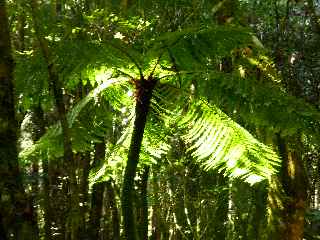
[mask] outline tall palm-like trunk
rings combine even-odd
[[[156,83],[155,79],[147,79],[141,78],[137,85],[136,94],[137,97],[135,109],[135,118],[133,131],[130,145],[129,150],[127,164],[125,170],[124,177],[121,200],[124,226],[124,236],[126,240],[135,240],[137,239],[135,222],[135,218],[133,208],[133,202],[134,180],[136,173],[137,166],[139,161],[139,155],[143,138],[144,131],[147,120],[148,113],[152,96],[152,93]]]
[[[9,232],[16,240],[25,239],[32,239],[32,220],[33,216],[31,212],[28,200],[24,189],[18,162],[17,141],[17,123],[15,115],[14,87],[13,78],[13,74],[14,64],[12,55],[11,42],[9,31],[8,20],[6,10],[6,3],[4,0],[0,0],[0,85],[0,105],[1,103],[0,113],[0,182],[1,205],[0,228],[4,231],[0,233],[1,239],[7,239]],[[11,210],[5,208],[6,203],[7,204],[11,205]],[[4,202],[8,197],[10,201]]]

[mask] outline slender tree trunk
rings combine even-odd
[[[103,198],[106,185],[106,183],[104,182],[99,182],[94,184],[92,188],[91,203],[91,207],[89,219],[89,224],[88,229],[89,235],[91,239],[99,239],[100,225],[100,221],[102,217]],[[104,141],[101,143],[97,143],[95,146],[95,154],[94,158],[93,167],[98,167],[100,163],[104,160],[105,154],[105,143]]]
[[[77,216],[79,212],[79,196],[76,175],[74,158],[72,150],[72,146],[71,142],[70,131],[68,124],[65,105],[63,101],[63,93],[62,89],[59,85],[59,78],[55,64],[52,62],[52,58],[50,53],[49,46],[47,41],[42,34],[40,26],[41,26],[37,18],[38,5],[37,0],[31,0],[32,17],[36,36],[40,46],[42,53],[47,65],[49,86],[53,92],[53,95],[55,102],[56,107],[58,111],[59,118],[62,128],[63,137],[64,159],[64,163],[68,173],[69,177],[69,194],[68,192],[69,200],[69,204],[70,208],[68,212],[69,228],[69,238],[72,240],[77,240],[79,232],[80,226],[78,226]]]
[[[14,89],[13,74],[14,64],[12,54],[11,43],[6,10],[6,3],[4,0],[0,0],[0,86],[0,165],[0,187],[1,201],[0,205],[7,204],[11,205],[11,211],[8,209],[0,209],[5,211],[2,215],[0,224],[4,224],[6,222],[5,226],[0,226],[0,228],[4,230],[0,235],[5,240],[9,233],[14,235],[14,238],[18,240],[23,239],[32,239],[32,215],[30,212],[30,207],[24,189],[18,162],[17,141],[17,123],[15,115]],[[9,197],[10,201],[3,204],[3,198]]]
[[[159,166],[155,165],[157,166],[153,166],[152,171],[152,178],[151,183],[153,197],[152,214],[151,218],[152,232],[151,240],[160,240],[161,238],[161,229],[160,224],[161,220],[160,217],[161,217],[159,212],[160,210],[160,195],[159,197],[160,191],[160,183],[158,177],[158,175],[160,170]]]
[[[169,179],[169,187],[174,199],[173,214],[174,224],[176,229],[173,234],[173,238],[178,240],[187,239],[191,239],[192,235],[190,227],[188,223],[188,217],[185,211],[186,209],[186,205],[185,200],[186,200],[184,180],[185,176],[184,170],[178,169],[180,175],[179,180],[172,178]],[[171,169],[171,170],[168,175],[175,175],[176,173],[175,174],[176,169]]]
[[[198,238],[198,229],[199,225],[198,218],[198,209],[196,206],[197,198],[199,190],[199,183],[197,173],[198,175],[198,167],[192,163],[188,162],[187,173],[186,171],[184,188],[185,194],[185,204],[187,211],[186,215],[187,215],[189,225],[192,232],[194,238]],[[188,156],[189,159],[192,159],[192,156]],[[222,220],[219,221],[222,222]]]
[[[119,213],[116,201],[115,187],[114,186],[112,183],[112,180],[109,180],[106,184],[107,191],[109,202],[109,207],[111,211],[112,221],[112,231],[113,235],[112,236],[112,240],[120,240],[120,224]]]
[[[48,160],[47,158],[43,158],[42,163],[43,171],[43,175],[42,180],[43,178],[43,194],[44,194],[43,198],[43,202],[44,220],[44,239],[47,240],[51,240],[51,235],[52,237],[51,230],[51,222],[52,224],[51,218],[51,214],[50,197],[50,193],[49,174],[49,165]]]
[[[253,216],[251,220],[251,224],[253,227],[252,235],[253,239],[260,240],[258,239],[263,239],[262,237],[263,229],[266,223],[266,217],[267,211],[266,207],[267,201],[267,186],[264,185],[266,184],[261,183],[256,185],[253,190],[254,192],[254,196],[253,194],[254,200],[254,206],[255,204]]]
[[[25,30],[26,20],[26,16],[24,11],[23,11],[19,14],[18,19],[18,24],[17,28],[18,32],[18,37],[16,45],[16,48],[20,51],[24,51],[25,49]]]
[[[139,217],[138,218],[138,231],[139,239],[143,240],[147,240],[148,238],[148,203],[147,188],[148,184],[149,170],[150,170],[149,166],[145,166],[143,170],[141,177],[140,186],[140,194],[138,202],[137,212]]]
[[[37,198],[39,191],[39,164],[38,159],[35,159],[33,164],[32,165],[32,178],[33,176],[31,187],[31,193],[29,197],[30,213],[31,211],[32,217],[32,233],[35,239],[37,239],[39,238],[39,234],[38,219],[38,206],[37,208],[38,202],[38,196]]]
[[[80,199],[79,200],[79,204],[81,205],[79,215],[81,223],[80,234],[79,232],[80,240],[84,238],[86,234],[86,217],[88,210],[88,200],[89,180],[88,182],[90,167],[90,154],[88,151],[87,153],[79,154],[80,165],[82,166],[82,171],[80,184],[79,195]]]
[[[283,159],[281,174],[281,178],[283,187],[286,195],[284,202],[283,219],[284,227],[281,239],[286,240],[300,240],[303,238],[304,226],[304,220],[306,207],[307,195],[307,187],[308,185],[305,172],[304,166],[301,157],[299,157],[300,153],[299,149],[301,145],[297,139],[293,147],[288,145],[284,140],[280,138],[279,141],[279,145],[280,153]]]
[[[215,239],[226,239],[227,233],[227,224],[228,220],[229,200],[229,191],[222,191],[218,194],[217,205],[218,205],[217,209],[215,213],[216,218],[220,220],[219,221],[215,221],[214,225],[215,231]],[[221,173],[216,172],[216,176],[217,186],[222,187],[226,187],[228,183],[228,179]]]
[[[32,166],[32,174],[33,178],[31,194],[30,199],[31,210],[33,215],[33,233],[34,237],[38,239],[39,237],[38,215],[38,208],[37,208],[40,188],[39,187],[39,159],[34,159]],[[41,108],[41,104],[39,100],[38,106],[34,107],[32,115],[32,125],[33,123],[32,132],[32,138],[33,142],[37,142],[40,138],[45,132],[44,124],[43,115],[44,114]]]
[[[0,240],[7,240],[6,231],[4,224],[4,220],[2,214],[3,210],[1,206],[0,209]],[[1,190],[0,192],[0,200],[1,198]]]
[[[44,230],[44,239],[46,240],[50,240],[51,238],[51,222],[52,222],[51,218],[50,207],[49,184],[48,160],[45,156],[42,159],[42,181],[43,201],[40,202],[40,205],[43,210]],[[38,106],[34,108],[33,115],[33,121],[34,127],[33,131],[34,133],[33,137],[33,141],[38,141],[40,138],[45,132],[44,113],[41,107],[41,103],[40,100]],[[39,187],[38,190],[39,192]]]
[[[141,146],[148,113],[153,90],[156,83],[156,79],[150,79],[146,80],[142,78],[139,82],[137,88],[137,94],[136,92],[137,99],[135,109],[135,116],[134,127],[130,145],[129,150],[127,164],[125,169],[122,192],[122,196],[121,201],[124,226],[124,236],[126,240],[137,240],[135,221],[134,213],[133,208],[133,202],[134,180],[136,173],[137,166],[139,161],[139,155]]]
[[[102,213],[103,199],[104,191],[106,186],[105,182],[101,182],[94,184],[94,185],[92,189],[91,203],[91,207],[89,221],[89,234],[92,240],[93,239],[99,239],[100,225],[100,221],[102,217]]]
[[[122,10],[123,11],[127,11],[131,4],[133,4],[133,0],[121,0],[120,5],[120,6]]]

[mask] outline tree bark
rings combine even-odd
[[[120,240],[120,225],[119,212],[117,206],[116,200],[115,187],[112,183],[113,180],[109,180],[106,184],[107,191],[109,202],[109,206],[111,210],[112,224],[112,234],[113,232],[112,239],[115,240]]]
[[[6,231],[5,227],[4,226],[4,221],[3,217],[1,213],[4,211],[2,210],[4,209],[0,208],[0,240],[7,240]],[[1,190],[0,192],[0,199],[1,197]]]
[[[226,239],[227,235],[227,226],[229,206],[229,197],[230,192],[228,191],[223,191],[219,193],[216,202],[217,200],[217,209],[215,213],[216,218],[220,220],[214,222],[215,234],[215,239]],[[216,185],[220,187],[227,186],[228,182],[228,179],[221,173],[216,172]]]
[[[90,169],[90,154],[91,153],[88,152],[84,153],[79,153],[79,159],[81,168],[82,166],[82,171],[80,184],[79,189],[79,204],[81,205],[79,210],[81,226],[79,235],[81,239],[85,237],[86,233],[86,216],[88,212],[88,199],[89,181],[88,181]]]
[[[43,174],[43,194],[44,194],[43,198],[44,224],[44,239],[47,240],[51,240],[51,215],[50,197],[50,193],[49,174],[49,165],[47,157],[42,160]]]
[[[38,208],[37,208],[40,188],[39,187],[39,159],[34,159],[32,166],[32,177],[33,175],[32,189],[30,199],[31,211],[33,215],[33,233],[35,238],[38,240],[39,236],[38,215]],[[45,129],[43,115],[44,114],[41,105],[40,100],[38,104],[38,105],[33,108],[32,119],[32,125],[33,123],[32,132],[32,138],[33,142],[34,142],[38,141],[45,132]]]
[[[147,240],[148,238],[148,201],[147,190],[149,174],[150,167],[146,166],[143,170],[141,177],[140,186],[140,193],[139,202],[138,206],[137,211],[139,218],[138,231],[139,239],[143,240]]]
[[[95,183],[92,188],[91,202],[91,206],[89,220],[88,232],[91,239],[99,239],[100,225],[100,220],[102,217],[103,197],[106,185],[106,183],[104,182],[98,182],[100,183]],[[95,154],[94,158],[93,167],[97,167],[104,160],[105,154],[105,143],[104,141],[101,143],[97,143],[95,146]]]
[[[69,235],[68,237],[72,240],[77,240],[80,228],[77,219],[79,211],[79,195],[77,182],[76,175],[74,158],[72,150],[70,131],[68,124],[65,103],[64,105],[63,98],[63,93],[62,89],[59,85],[60,83],[58,73],[55,64],[53,63],[51,54],[49,49],[49,45],[47,41],[44,37],[41,30],[40,24],[37,18],[38,4],[37,0],[31,0],[31,8],[32,18],[37,39],[40,46],[40,49],[47,65],[48,75],[48,79],[49,85],[52,91],[58,113],[59,118],[62,128],[63,137],[64,159],[64,163],[69,175],[69,190],[68,194],[69,198],[69,209],[68,216],[70,224],[67,230]]]
[[[8,19],[6,9],[6,0],[0,0],[0,86],[0,165],[0,185],[1,201],[0,205],[4,204],[3,202],[3,198],[8,198],[11,200],[5,203],[10,205],[13,210],[3,209],[5,213],[2,213],[0,224],[4,224],[0,228],[5,231],[1,234],[5,240],[9,233],[14,235],[14,238],[18,240],[23,239],[32,239],[32,221],[33,221],[28,200],[24,189],[18,162],[17,139],[17,130],[18,128],[15,113],[14,88],[13,74],[14,64],[12,55],[11,42],[8,23]]]
[[[153,197],[152,214],[151,218],[152,232],[151,240],[160,240],[161,238],[161,229],[160,225],[161,221],[161,217],[159,212],[160,210],[160,198],[159,193],[160,195],[160,186],[159,175],[160,169],[158,165],[153,165],[152,172],[152,177],[151,184]]]
[[[19,51],[24,51],[25,49],[25,30],[26,20],[26,16],[24,11],[23,11],[19,14],[18,19],[18,25],[17,27],[18,33],[16,47]]]
[[[283,204],[284,206],[283,215],[282,213],[284,227],[282,234],[281,239],[286,240],[300,240],[303,238],[304,226],[304,218],[306,209],[307,193],[307,187],[308,185],[304,167],[303,162],[300,156],[300,152],[298,150],[301,145],[299,142],[298,137],[296,137],[296,141],[293,147],[280,138],[279,141],[279,145],[280,153],[283,159],[283,162],[281,172],[281,179],[283,187],[286,197]]]
[[[146,80],[142,78],[137,84],[136,89],[137,90],[136,95],[137,97],[135,109],[135,116],[134,127],[130,145],[129,150],[127,164],[125,169],[121,201],[124,226],[124,235],[125,239],[130,240],[135,240],[137,239],[135,222],[135,218],[133,208],[133,202],[134,180],[136,173],[137,166],[139,161],[139,155],[143,138],[144,131],[147,119],[150,103],[152,97],[152,93],[156,83],[156,79],[150,79]]]

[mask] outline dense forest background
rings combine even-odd
[[[0,240],[86,240],[149,239],[158,240],[207,239],[281,240],[320,239],[320,1],[314,0],[98,0],[0,0]]]

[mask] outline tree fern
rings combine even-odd
[[[166,117],[164,121],[168,128],[173,128],[172,133],[180,134],[188,147],[187,150],[194,158],[198,162],[207,170],[216,168],[233,178],[241,178],[250,183],[254,183],[268,178],[275,172],[280,160],[276,153],[269,147],[255,139],[250,133],[230,118],[215,106],[203,100],[204,99],[186,96],[179,98],[175,97],[176,101],[174,104],[166,98],[177,94],[177,89],[171,91],[163,88],[156,93],[157,103],[153,103],[157,114],[162,113],[162,117]],[[158,106],[162,106],[167,111],[162,111]]]
[[[125,106],[124,98],[129,96],[125,93],[129,90],[123,86],[118,87],[117,84],[121,84],[121,78],[119,79],[110,79],[106,80],[101,84],[89,93],[86,97],[81,100],[68,112],[67,117],[70,129],[73,148],[74,152],[82,152],[91,150],[93,146],[92,143],[99,141],[105,136],[108,129],[112,129],[112,117],[110,110],[111,108],[107,106],[108,102],[103,98],[106,97],[110,100],[113,100],[115,113],[119,113],[121,109],[119,101],[120,99],[124,100],[120,103]],[[45,135],[36,143],[20,153],[20,157],[23,159],[27,159],[31,155],[37,154],[45,152],[50,156],[57,158],[61,157],[63,153],[62,136],[62,131],[60,122],[49,127]],[[102,90],[106,96],[101,95]],[[107,87],[111,88],[106,91]],[[96,103],[92,101],[96,99]],[[92,105],[87,103],[92,102]]]
[[[288,94],[282,89],[281,84],[269,80],[259,81],[251,76],[244,78],[235,73],[227,74],[216,72],[205,74],[208,80],[200,82],[198,89],[219,107],[224,107],[232,111],[236,110],[245,123],[265,128],[275,133],[279,133],[283,136],[291,136],[299,132],[301,132],[309,136],[313,136],[316,142],[319,137],[319,125],[320,113],[314,107],[302,100]]]
[[[231,55],[233,49],[243,47],[255,41],[250,32],[243,28],[226,26],[213,26],[209,28],[204,27],[199,29],[192,28],[164,34],[149,41],[141,48],[140,42],[127,42],[116,39],[109,39],[108,43],[97,42],[82,48],[84,53],[90,54],[90,49],[93,48],[97,54],[97,63],[93,63],[95,58],[91,55],[84,59],[83,65],[72,65],[64,72],[62,68],[62,75],[76,70],[78,66],[91,67],[105,65],[108,69],[113,68],[121,77],[125,77],[121,81],[133,80],[138,82],[141,77],[153,76],[160,78],[162,82],[174,82],[178,87],[179,83],[186,87],[190,87],[192,82],[196,82],[199,86],[196,91],[202,95],[202,88],[211,89],[203,83],[209,83],[213,85],[212,92],[223,99],[223,93],[228,92],[227,99],[235,99],[233,109],[236,103],[239,94],[235,90],[239,81],[246,82],[240,92],[240,96],[246,100],[250,98],[249,109],[254,106],[257,111],[254,119],[259,119],[253,123],[264,122],[270,127],[269,117],[254,104],[264,90],[265,83],[252,83],[245,79],[237,78],[231,74],[219,72],[214,66],[221,58]],[[217,168],[224,169],[227,174],[234,177],[241,177],[250,183],[269,177],[278,161],[278,158],[272,150],[258,141],[244,129],[229,118],[219,110],[218,105],[214,105],[179,91],[173,92],[162,89],[155,95],[158,102],[153,101],[154,116],[159,115],[159,120],[166,124],[173,121],[189,147],[188,151],[207,169]],[[76,59],[80,57],[69,52],[72,42],[62,41],[57,49],[58,56],[57,61],[65,62],[65,58]],[[93,93],[79,102],[69,113],[69,125],[72,126],[80,112],[97,93]],[[279,105],[272,104],[271,107],[286,106],[286,100],[290,98],[280,91],[271,92],[277,96],[269,98],[267,94],[262,95],[269,101],[276,101]],[[52,131],[52,135],[48,134],[51,138],[60,134],[56,125]],[[115,103],[118,97],[126,93],[122,92],[114,98],[110,95],[108,99]],[[73,133],[86,133],[86,128],[82,128],[80,123],[79,130]],[[152,136],[157,134],[147,127],[146,134]],[[92,141],[89,133],[88,138],[82,137],[86,142]],[[159,146],[150,140],[149,146]],[[171,96],[178,101],[170,103]],[[241,115],[245,113],[244,109],[239,109]],[[178,100],[175,95],[183,95]],[[245,119],[250,122],[252,117]],[[296,124],[301,125],[300,119]],[[306,122],[304,116],[301,121]],[[74,51],[80,53],[79,49]],[[274,89],[272,84],[270,90]],[[167,77],[164,72],[168,73]]]

